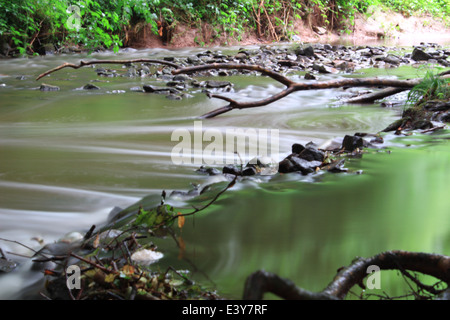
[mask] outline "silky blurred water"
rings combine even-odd
[[[197,164],[174,165],[171,156],[177,142],[170,138],[175,129],[193,130],[196,117],[223,105],[223,101],[208,98],[199,90],[190,92],[194,96],[177,102],[160,95],[132,92],[131,88],[145,84],[164,85],[161,81],[147,78],[99,78],[93,68],[64,69],[38,81],[33,80],[38,74],[65,62],[77,62],[86,56],[64,55],[0,61],[0,238],[13,240],[34,248],[53,242],[69,232],[87,230],[91,225],[104,223],[113,207],[125,208],[146,196],[159,195],[162,190],[189,190],[192,184],[207,184],[209,178],[196,172]],[[450,207],[445,184],[450,177],[449,142],[430,143],[427,137],[417,137],[419,146],[413,148],[392,142],[393,153],[375,152],[348,162],[351,168],[363,170],[363,174],[320,175],[311,179],[294,174],[277,177],[270,182],[256,181],[239,184],[206,211],[187,221],[181,234],[186,244],[185,260],[179,260],[178,249],[170,240],[160,243],[166,254],[161,264],[190,268],[193,263],[198,271],[194,276],[200,280],[212,279],[220,292],[235,298],[240,297],[246,276],[259,269],[275,272],[311,290],[320,290],[332,279],[338,266],[349,264],[355,256],[369,256],[385,250],[396,249],[448,253],[450,240],[447,220]],[[295,93],[266,107],[233,111],[213,119],[202,120],[202,130],[279,130],[279,153],[270,155],[278,162],[288,155],[292,144],[313,142],[319,145],[355,132],[376,133],[398,118],[402,108],[382,108],[378,105],[348,105],[339,103],[339,99],[350,95],[349,90],[334,89]],[[234,76],[221,79],[234,83],[233,91],[225,94],[243,101],[263,98],[282,90],[282,86],[267,78],[252,76]],[[90,59],[122,59],[180,57],[196,54],[204,49],[186,49],[174,51],[152,49],[121,53],[118,57],[107,54],[94,54]],[[34,282],[19,270],[0,277],[0,298],[13,298],[25,285]],[[376,73],[381,76],[407,78],[418,73],[413,67],[397,70],[361,70],[358,77]],[[29,261],[11,253],[29,255],[29,250],[14,242],[0,241],[3,252],[26,265]],[[59,86],[61,91],[43,92],[36,90],[42,82]],[[94,79],[101,90],[88,91],[79,89]],[[323,76],[321,80],[336,79],[350,75]],[[300,74],[291,74],[294,81],[304,81]],[[126,72],[125,68],[116,65],[118,72]]]

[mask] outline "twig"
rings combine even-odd
[[[188,213],[177,215],[172,217],[166,222],[164,223],[169,223],[174,220],[180,217],[183,217],[193,215],[205,209],[214,203],[220,196],[234,185],[236,181],[238,176],[235,176],[231,182],[222,190],[208,203],[202,207],[200,208],[195,208],[194,206],[194,211]]]
[[[86,259],[73,253],[70,253],[70,257],[71,256],[87,263],[105,272],[109,273],[118,274],[118,272],[117,271],[108,269],[88,259]]]

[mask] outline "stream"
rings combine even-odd
[[[139,50],[124,50],[116,56],[108,52],[85,55],[60,55],[0,61],[0,238],[16,241],[0,241],[0,247],[7,257],[22,264],[16,271],[0,275],[0,299],[20,299],[22,290],[38,281],[40,275],[29,272],[31,251],[18,243],[37,249],[74,231],[85,232],[93,225],[103,225],[114,207],[125,208],[146,197],[157,205],[162,191],[191,190],[193,184],[206,185],[222,178],[199,174],[195,163],[173,164],[172,154],[177,142],[170,138],[176,129],[193,130],[196,117],[223,105],[224,101],[209,98],[199,90],[191,92],[192,97],[171,101],[163,95],[133,92],[132,88],[147,84],[164,85],[155,79],[119,77],[110,78],[98,77],[93,68],[63,69],[36,82],[36,75],[66,62],[78,63],[81,59],[125,59],[179,57],[194,55],[206,50],[202,47],[176,50],[153,49]],[[245,181],[231,188],[211,207],[187,219],[181,233],[186,248],[182,260],[172,239],[158,239],[158,248],[165,256],[157,265],[162,270],[168,266],[191,270],[194,279],[211,287],[224,297],[240,300],[246,276],[260,269],[276,273],[311,291],[320,291],[331,281],[338,268],[349,264],[357,256],[368,257],[387,250],[407,250],[450,254],[449,201],[447,184],[450,179],[450,132],[448,128],[431,134],[416,134],[406,137],[384,134],[387,149],[371,150],[361,157],[346,161],[349,173],[309,175],[289,174]],[[203,130],[268,129],[278,130],[278,152],[269,155],[278,162],[290,154],[292,144],[313,142],[321,147],[334,139],[360,132],[377,133],[399,117],[404,105],[384,108],[377,104],[341,104],[340,100],[361,89],[334,89],[297,92],[265,107],[234,111],[201,122]],[[232,97],[244,100],[263,99],[281,90],[283,86],[269,78],[247,75],[221,78],[234,84]],[[358,77],[373,76],[393,77],[404,79],[417,77],[418,70],[409,65],[393,69],[364,69],[355,71]],[[377,293],[401,294],[407,285],[398,274],[386,272]],[[61,91],[45,92],[37,90],[42,82],[59,86]],[[320,80],[337,79],[354,75],[340,73],[320,75]],[[83,86],[94,79],[101,90],[80,90]],[[181,198],[168,199],[174,206],[187,204]],[[303,81],[303,73],[289,75],[294,81]],[[237,52],[238,47],[218,48],[224,52]],[[254,155],[244,155],[245,163]]]

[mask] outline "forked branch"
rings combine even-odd
[[[286,86],[286,88],[280,92],[267,98],[261,100],[250,102],[240,102],[225,96],[214,94],[209,94],[208,97],[217,98],[229,102],[229,104],[220,108],[216,109],[201,116],[200,118],[211,118],[230,111],[234,109],[244,109],[264,106],[281,99],[290,94],[297,91],[312,90],[328,89],[346,87],[389,87],[396,88],[396,90],[391,89],[392,94],[405,90],[411,89],[422,81],[422,79],[401,80],[393,79],[367,78],[362,79],[352,78],[326,81],[320,82],[306,83],[294,82],[281,74],[257,65],[233,64],[208,64],[177,69],[172,71],[173,74],[185,74],[214,69],[232,69],[258,71],[264,75],[268,76]]]
[[[180,68],[177,64],[162,60],[150,59],[136,59],[132,60],[101,60],[81,61],[78,65],[70,63],[65,63],[59,66],[49,70],[39,75],[36,80],[42,79],[41,78],[59,70],[69,67],[75,69],[90,65],[103,64],[120,64],[143,63],[151,63],[167,65],[176,68]]]
[[[77,69],[85,66],[99,64],[120,64],[143,63],[152,63],[166,65],[174,68],[171,74],[187,74],[214,69],[224,69],[247,70],[259,72],[286,86],[284,90],[267,98],[256,101],[248,102],[240,102],[232,98],[221,95],[208,93],[208,97],[221,99],[228,102],[228,105],[218,108],[203,115],[199,118],[211,118],[235,109],[244,109],[265,106],[283,98],[292,93],[298,91],[328,89],[346,87],[389,87],[378,94],[360,98],[372,100],[381,96],[383,97],[409,89],[420,83],[422,79],[399,80],[395,79],[366,78],[364,79],[350,78],[318,82],[295,82],[283,75],[279,73],[263,67],[259,65],[217,63],[186,67],[183,68],[176,64],[165,60],[145,59],[136,59],[134,60],[103,60],[81,61],[78,65],[70,63],[65,63],[41,74],[35,79],[38,80],[47,75],[67,67]],[[444,72],[436,76],[446,78],[450,78],[449,72]],[[357,99],[350,102],[362,101]]]

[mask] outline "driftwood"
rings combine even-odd
[[[284,279],[275,274],[263,271],[258,271],[250,275],[247,279],[245,285],[243,299],[248,300],[261,300],[264,294],[269,292],[277,295],[282,298],[292,300],[344,300],[353,286],[358,285],[363,286],[363,281],[368,275],[367,271],[369,266],[376,266],[381,270],[398,270],[406,277],[413,281],[419,288],[427,291],[435,295],[448,293],[448,287],[450,283],[450,257],[436,254],[421,253],[402,251],[389,251],[381,253],[370,258],[364,259],[360,258],[356,260],[349,266],[340,270],[331,283],[322,292],[311,292],[298,287],[290,280]],[[407,270],[421,273],[432,276],[447,284],[447,289],[438,290],[433,286],[426,285],[422,283],[410,274]]]
[[[390,87],[374,92],[358,96],[345,100],[345,103],[372,103],[376,100],[378,100],[404,91],[409,89],[401,88],[395,88]]]
[[[84,66],[99,64],[119,64],[142,63],[152,63],[166,65],[174,68],[171,74],[188,74],[207,70],[216,69],[248,70],[259,72],[286,86],[286,88],[278,93],[261,100],[250,102],[239,102],[229,97],[221,95],[208,93],[208,97],[221,99],[228,102],[228,105],[218,108],[199,117],[201,118],[211,118],[235,109],[244,109],[265,106],[283,98],[292,93],[298,91],[327,89],[347,87],[386,87],[386,89],[374,94],[349,100],[348,102],[362,102],[373,101],[402,91],[411,89],[422,81],[420,78],[416,79],[403,80],[391,79],[369,78],[360,79],[356,78],[351,78],[327,81],[309,83],[295,82],[279,73],[258,65],[217,63],[186,67],[181,67],[174,63],[163,60],[147,59],[136,59],[134,60],[103,60],[81,61],[78,65],[70,63],[65,63],[41,74],[35,79],[38,80],[47,75],[67,67],[77,69]],[[450,77],[449,72],[444,72],[438,75],[446,78]]]
[[[39,75],[36,79],[37,80],[52,73],[62,69],[68,67],[75,69],[90,65],[103,64],[120,64],[143,63],[151,63],[167,65],[176,68],[180,68],[177,64],[162,60],[150,59],[136,59],[132,60],[101,60],[81,61],[78,65],[70,63],[65,63],[59,66],[49,70]]]
[[[358,79],[354,78],[326,81],[310,83],[299,83],[291,80],[281,74],[262,67],[258,65],[230,64],[224,64],[217,63],[181,68],[173,71],[172,74],[185,74],[214,69],[232,69],[258,71],[285,85],[287,87],[280,92],[265,99],[251,102],[240,102],[225,96],[214,94],[209,94],[208,97],[217,98],[229,102],[226,106],[216,109],[203,115],[199,118],[211,118],[235,109],[244,109],[264,106],[274,102],[296,91],[311,90],[328,89],[346,87],[392,87],[402,91],[411,89],[422,81],[422,78],[406,80],[386,79],[372,78]],[[397,93],[396,89],[393,93]]]

